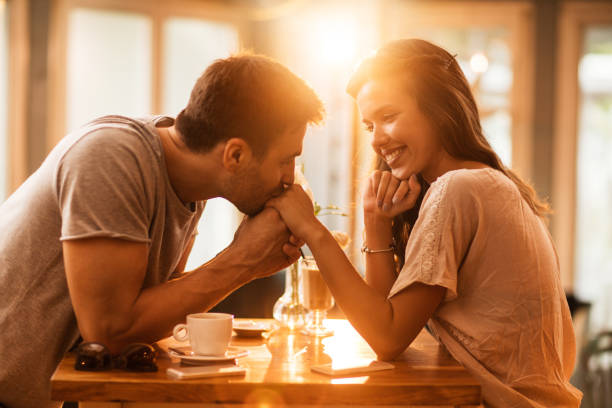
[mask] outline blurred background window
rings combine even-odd
[[[299,159],[312,189],[316,201],[323,206],[334,205],[351,216],[323,215],[319,218],[330,230],[340,230],[355,235],[354,220],[363,218],[356,211],[362,199],[357,190],[360,180],[355,171],[361,160],[355,150],[364,148],[356,142],[362,126],[356,127],[356,121],[360,121],[354,102],[344,89],[357,62],[371,52],[379,42],[378,28],[365,22],[374,17],[381,11],[376,2],[327,1],[321,2],[304,3],[290,14],[266,23],[269,53],[283,63],[309,83],[324,103],[327,115],[324,125],[309,128],[303,144],[303,153]],[[353,238],[353,249],[349,254],[358,265],[362,259],[355,250],[355,245],[361,245],[361,237],[358,244]],[[364,149],[371,150],[368,144]]]
[[[173,17],[166,19],[163,30],[164,74],[163,90],[164,88],[163,107],[164,112],[175,116],[184,108],[189,98],[191,90],[196,80],[215,59],[225,57],[234,52],[238,51],[239,41],[237,29],[233,25],[212,21],[207,21],[198,19]]]
[[[203,19],[169,16],[163,19],[161,41],[155,42],[154,19],[146,10],[142,13],[88,8],[73,8],[69,14],[66,90],[67,99],[66,118],[67,132],[72,131],[88,121],[103,115],[114,114],[141,117],[156,111],[155,106],[160,106],[164,114],[175,116],[185,107],[195,81],[215,59],[228,56],[239,49],[238,29],[232,24]],[[212,258],[230,243],[240,218],[238,212],[232,204],[221,198],[208,200],[207,206],[198,228],[199,232],[186,267],[192,269]],[[154,59],[157,54],[162,56],[162,75],[159,81],[154,80]],[[156,88],[161,90],[161,101],[154,101]]]
[[[4,201],[8,192],[9,150],[7,117],[8,119],[8,73],[9,69],[8,64],[8,34],[9,30],[8,17],[8,7],[5,0],[0,0],[0,204]]]
[[[68,133],[96,117],[111,114],[119,114],[127,116],[142,116],[150,113],[152,108],[151,91],[151,51],[152,21],[145,15],[132,13],[79,8],[71,11],[69,18],[68,53],[67,58],[67,115],[66,120]]]
[[[370,145],[371,135],[365,133],[354,102],[344,89],[357,63],[387,41],[402,38],[421,37],[445,48],[456,56],[471,85],[478,104],[485,135],[506,166],[512,166],[515,156],[523,163],[530,160],[524,149],[514,150],[514,143],[521,139],[515,135],[512,99],[515,94],[514,67],[518,55],[524,57],[528,52],[525,47],[517,49],[519,43],[515,39],[521,7],[484,4],[476,7],[479,11],[473,18],[457,20],[455,11],[462,6],[437,3],[431,7],[428,1],[415,8],[413,2],[388,1],[382,6],[380,2],[333,0],[334,1],[299,3],[290,13],[264,23],[266,52],[284,63],[310,83],[324,102],[328,114],[324,126],[308,130],[301,159],[316,200],[322,205],[332,204],[339,207],[351,217],[325,216],[320,219],[328,228],[342,230],[351,234],[352,244],[348,252],[352,261],[363,271],[363,258],[358,250],[362,244],[362,187],[372,168],[374,154]],[[509,10],[507,19],[498,17]],[[527,93],[531,90],[523,87],[520,92]]]
[[[603,287],[612,287],[612,163],[609,156],[612,152],[612,25],[587,27],[584,32],[583,53],[579,65],[579,105],[577,149],[576,233],[575,246],[575,291],[577,296],[583,300],[592,301],[598,297]]]
[[[556,71],[556,112],[554,158],[554,212],[552,230],[557,245],[563,281],[572,307],[578,354],[572,382],[580,388],[584,395],[581,406],[585,408],[610,407],[612,402],[612,389],[606,386],[612,374],[612,356],[609,345],[609,334],[612,330],[612,220],[610,213],[612,205],[612,168],[610,161],[612,150],[612,3],[568,1],[562,4],[559,11]]]
[[[508,30],[503,27],[481,28],[476,27],[464,28],[456,28],[433,27],[415,31],[414,36],[422,38],[441,46],[453,54],[457,54],[456,58],[471,86],[478,105],[481,122],[485,136],[493,148],[506,166],[512,167],[512,125],[510,97],[513,79],[512,62],[512,52],[509,47],[508,36]]]
[[[163,108],[164,112],[176,116],[186,105],[196,80],[215,59],[228,56],[239,49],[238,31],[233,25],[211,21],[187,18],[170,18],[165,21],[163,32],[164,77]],[[198,233],[185,270],[191,270],[211,259],[231,242],[240,219],[238,211],[230,202],[222,198],[208,199],[205,211],[198,226]]]

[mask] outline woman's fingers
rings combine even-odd
[[[289,243],[292,245],[296,246],[297,248],[301,248],[304,244],[305,242],[301,239],[300,239],[293,235],[291,235],[289,239]]]
[[[421,191],[421,186],[416,175],[412,175],[406,180],[401,180],[393,176],[391,172],[378,170],[372,174],[369,180],[369,186],[367,194],[364,197],[364,209],[367,202],[372,206],[369,211],[375,211],[387,217],[393,217],[405,211],[414,207]]]
[[[364,210],[378,213],[386,217],[393,217],[401,213],[414,207],[421,191],[421,186],[416,175],[411,176],[406,180],[401,180],[392,175],[389,171],[376,170],[369,179],[369,185],[364,196]]]
[[[403,200],[410,189],[408,180],[402,180],[399,184],[393,195],[392,200],[392,205],[395,205]]]
[[[382,175],[382,171],[378,170],[376,170],[371,176],[369,179],[369,187],[370,193],[374,196],[376,196]]]
[[[386,212],[392,208],[393,203],[392,201],[397,190],[400,184],[400,180],[392,176],[389,181],[386,191],[384,195],[382,210]]]
[[[394,209],[398,214],[414,207],[419,196],[421,190],[421,186],[417,179],[416,175],[412,175],[407,181],[405,181],[408,188],[407,194],[399,201],[397,203]]]
[[[276,197],[270,199],[263,205],[266,207],[270,207],[275,209],[280,212],[279,206],[280,202],[280,198]]]
[[[414,206],[418,198],[421,191],[421,186],[419,182],[418,181],[417,176],[413,174],[409,179],[408,181],[409,189],[407,200],[411,205],[411,207]]]
[[[299,249],[300,248],[288,243],[285,243],[282,248],[283,252],[287,257],[288,261],[292,263],[298,260],[301,255]]]
[[[313,203],[301,186],[296,184],[288,186],[283,193],[278,196],[271,199],[265,205],[276,209],[289,230],[300,241],[295,241],[291,243],[298,248],[302,246],[307,237],[308,232],[313,232],[313,224],[317,222],[314,213]]]
[[[382,209],[387,189],[392,178],[391,172],[384,171],[386,172],[382,172],[376,195],[377,206]]]

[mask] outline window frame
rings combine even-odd
[[[242,45],[248,27],[246,17],[246,8],[213,1],[203,2],[195,0],[175,0],[171,2],[152,2],[148,0],[55,0],[52,5],[50,19],[50,29],[48,58],[49,62],[49,87],[47,108],[48,118],[48,132],[46,136],[46,150],[50,151],[66,133],[67,71],[68,15],[73,9],[82,8],[139,13],[150,17],[152,21],[151,89],[152,93],[150,112],[154,114],[163,114],[164,45],[162,35],[164,20],[171,18],[196,18],[234,25],[238,33],[239,43]]]
[[[8,189],[5,193],[7,197],[23,183],[27,177],[27,98],[30,55],[29,36],[29,9],[27,0],[7,0],[6,5],[8,9],[8,34],[9,38],[8,45],[8,89],[7,101],[8,105],[7,120],[7,149],[8,155],[5,167],[7,174],[7,185]]]
[[[534,86],[535,68],[533,62],[535,54],[534,40],[534,7],[531,2],[523,1],[480,2],[476,1],[452,1],[407,3],[401,0],[394,0],[394,7],[387,10],[388,13],[397,13],[400,9],[404,18],[390,20],[407,27],[412,27],[416,30],[434,27],[454,28],[487,27],[503,27],[508,30],[509,47],[512,53],[512,63],[513,81],[510,93],[510,113],[512,121],[511,139],[512,143],[512,168],[525,179],[532,180],[533,131],[534,101]],[[383,24],[383,38],[387,41],[397,35],[392,26]]]
[[[578,72],[580,60],[583,54],[583,44],[585,28],[590,25],[612,25],[612,4],[601,2],[589,2],[568,1],[561,3],[557,36],[559,47],[557,59],[556,84],[557,95],[555,110],[555,136],[553,149],[553,186],[552,191],[554,215],[552,221],[552,233],[558,252],[563,286],[566,291],[572,292],[574,287],[575,271],[577,180],[577,156],[579,109],[581,103]]]

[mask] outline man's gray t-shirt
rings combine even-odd
[[[56,146],[36,172],[13,194],[0,207],[0,402],[10,408],[60,406],[50,401],[50,377],[62,357],[78,340],[79,334],[67,287],[61,241],[94,237],[107,237],[147,243],[149,247],[148,263],[143,288],[166,282],[175,269],[193,233],[204,207],[204,202],[184,204],[175,193],[169,180],[160,139],[155,127],[172,125],[172,118],[162,117],[139,120],[116,116],[108,116],[96,120],[67,136]]]

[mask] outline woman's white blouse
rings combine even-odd
[[[560,279],[558,260],[551,238],[545,225],[522,198],[515,184],[501,172],[487,168],[474,170],[464,169],[448,172],[432,183],[423,203],[406,248],[405,264],[389,294],[390,298],[415,282],[446,287],[445,298],[428,323],[434,334],[453,356],[480,380],[486,407],[579,407],[581,393],[568,382],[575,363],[575,341],[571,318]]]

